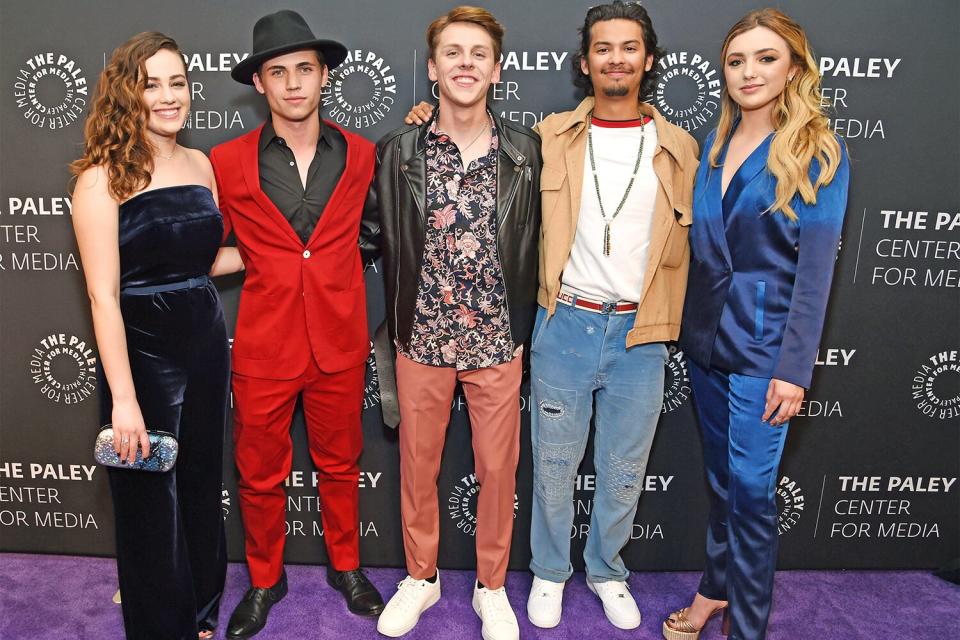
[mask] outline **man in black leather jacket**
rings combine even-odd
[[[408,575],[381,615],[377,630],[393,638],[411,630],[424,610],[436,602],[440,594],[437,554],[439,535],[437,480],[455,383],[461,381],[469,405],[478,482],[477,575],[473,604],[483,623],[483,638],[513,640],[520,634],[503,587],[509,555],[519,446],[522,349],[531,332],[536,305],[540,211],[540,138],[530,129],[501,119],[486,106],[487,90],[499,80],[502,27],[486,10],[461,6],[438,18],[427,31],[429,76],[438,84],[440,99],[433,120],[419,127],[405,126],[387,135],[377,144],[379,166],[375,180],[381,215],[382,250],[387,319],[377,336],[377,354],[385,421],[393,427],[400,421],[401,508]],[[396,396],[392,398],[393,353],[396,349]]]
[[[381,216],[381,243],[386,301],[386,321],[391,346],[397,341],[405,344],[410,338],[426,232],[425,195],[425,169],[424,137],[438,117],[436,109],[434,118],[422,126],[404,126],[389,133],[379,141],[377,147],[379,166],[375,183]],[[540,234],[540,205],[539,180],[541,161],[539,136],[529,128],[508,120],[503,120],[491,110],[489,114],[498,133],[500,144],[497,175],[497,211],[508,213],[498,229],[497,242],[507,294],[511,334],[516,344],[523,344],[530,335],[536,311],[538,252],[537,244]],[[385,415],[388,425],[397,426],[396,418],[392,421]]]

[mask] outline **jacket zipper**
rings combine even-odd
[[[400,234],[401,230],[399,190],[400,192],[400,144],[396,144],[395,159],[395,178],[394,182],[395,188],[395,199],[397,238],[397,258],[395,284],[394,307],[394,326],[397,333],[397,338],[399,338],[398,307],[400,272],[400,262],[402,251],[399,250],[402,247]]]
[[[521,178],[521,172],[514,172],[514,178],[511,192],[506,203],[506,211],[502,220],[498,223],[497,232],[497,243],[498,253],[502,255],[502,248],[500,244],[500,233],[502,224],[506,222],[510,214],[513,202],[519,189]],[[503,264],[501,258],[500,263],[501,272],[504,284],[504,298],[507,309],[508,330],[510,330],[511,336],[511,342],[515,341],[512,333],[510,311],[509,295],[506,275],[504,274]],[[517,345],[514,343],[513,346],[515,350]],[[498,156],[498,170],[500,159]]]

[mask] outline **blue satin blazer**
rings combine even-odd
[[[841,140],[842,159],[831,183],[818,189],[815,205],[806,205],[798,195],[792,203],[799,220],[792,223],[785,215],[766,210],[775,199],[775,180],[766,165],[772,134],[740,165],[723,196],[721,182],[722,167],[712,167],[706,158],[700,163],[694,187],[693,222],[690,233],[691,263],[682,322],[681,345],[686,355],[699,365],[752,376],[776,378],[807,388],[810,384],[825,315],[847,200],[849,165],[845,147]],[[810,166],[811,181],[818,176],[819,166],[815,159]],[[712,145],[716,131],[709,135],[703,147],[705,155]],[[721,166],[728,150],[725,145],[720,156]]]

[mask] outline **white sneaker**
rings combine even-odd
[[[377,624],[377,631],[381,634],[391,637],[399,637],[409,632],[416,626],[422,613],[438,601],[441,595],[439,570],[436,581],[432,583],[426,580],[416,580],[409,576],[399,583],[397,591],[389,601],[379,617]]]
[[[635,629],[641,624],[641,615],[636,603],[625,582],[621,581],[610,581],[594,583],[588,578],[586,582],[589,590],[598,596],[602,602],[605,614],[610,623],[621,629]]]
[[[534,576],[527,603],[527,616],[531,623],[538,627],[545,628],[552,628],[557,626],[561,620],[563,591],[565,586],[565,582],[553,582]]]
[[[519,629],[516,617],[509,602],[504,587],[492,590],[475,585],[472,601],[472,606],[482,622],[482,636],[484,640],[519,640]]]

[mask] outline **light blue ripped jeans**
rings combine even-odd
[[[596,483],[589,533],[584,553],[587,576],[594,582],[623,581],[630,575],[619,555],[631,533],[652,441],[661,412],[665,363],[669,353],[662,342],[626,347],[626,334],[634,326],[635,314],[600,314],[558,303],[555,314],[547,320],[545,309],[539,308],[531,344],[532,440],[534,467],[534,493],[531,528],[532,572],[542,579],[561,583],[571,577],[570,544],[574,515],[574,482],[584,453],[592,417],[595,429],[594,448]]]

